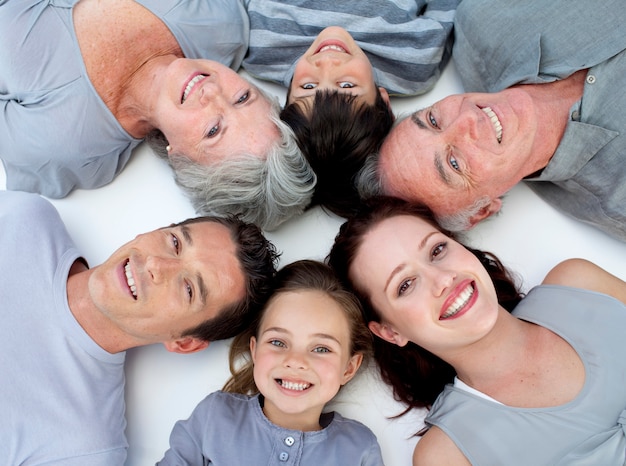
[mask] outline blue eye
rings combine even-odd
[[[455,157],[450,155],[449,162],[453,169],[457,170],[458,172],[460,169],[460,167]]]
[[[430,123],[434,128],[439,128],[437,121],[434,117],[432,113],[433,112],[428,112],[427,116]]]
[[[206,136],[207,138],[211,138],[215,136],[219,133],[219,125],[215,125],[207,132]]]
[[[285,345],[282,341],[274,339],[272,340],[270,340],[269,343],[274,346],[281,347],[285,347]]]
[[[356,86],[354,84],[350,82],[345,81],[343,82],[339,82],[338,85],[341,88],[352,88]]]
[[[317,85],[313,83],[304,83],[301,87],[304,89],[308,90],[313,89],[317,87]]]
[[[240,97],[237,101],[238,104],[244,103],[248,100],[250,96],[249,92],[246,92],[245,94]]]
[[[172,234],[171,233],[171,238],[173,247],[177,255],[179,252],[180,248],[180,244],[179,240],[176,235]]]
[[[313,352],[318,353],[329,353],[330,351],[330,349],[326,347],[321,346],[313,349]]]

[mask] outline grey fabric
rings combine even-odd
[[[583,362],[585,370],[585,383],[577,397],[570,402],[559,406],[542,408],[517,408],[499,404],[451,385],[438,397],[425,421],[429,425],[438,426],[452,439],[473,465],[564,465],[623,465],[626,458],[626,341],[623,336],[626,325],[626,306],[614,298],[601,294],[579,289],[555,286],[542,286],[532,289],[512,313],[520,318],[548,328],[570,343]]]

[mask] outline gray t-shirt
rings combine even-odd
[[[2,464],[12,465],[89,466],[121,466],[125,462],[127,445],[125,437],[124,366],[125,353],[110,354],[95,343],[76,321],[68,306],[66,287],[70,267],[80,257],[57,212],[50,203],[37,195],[20,192],[0,191],[0,275],[0,372],[2,378],[0,382],[0,456]]]
[[[559,406],[539,408],[520,408],[503,405],[451,385],[438,397],[425,421],[429,425],[438,426],[450,437],[474,466],[487,465],[560,465],[565,466],[582,465],[624,465],[626,458],[626,341],[623,334],[626,327],[626,306],[615,298],[602,294],[575,288],[543,285],[532,289],[513,312],[518,318],[538,324],[555,332],[571,345],[583,362],[585,371],[585,382],[579,394],[571,401]]]

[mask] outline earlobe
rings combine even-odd
[[[408,340],[386,324],[382,324],[378,322],[372,321],[368,323],[368,327],[373,334],[382,339],[388,342],[396,345],[401,347],[404,346],[408,343]]]
[[[204,349],[209,346],[209,342],[192,337],[184,337],[182,338],[162,343],[168,351],[183,354],[187,354],[196,352]]]
[[[480,211],[472,216],[469,221],[470,223],[470,228],[472,228],[477,224],[483,220],[498,212],[501,208],[502,204],[502,198],[496,198],[491,200],[489,204],[480,209]]]

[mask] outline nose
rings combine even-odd
[[[199,101],[202,106],[204,106],[211,102],[218,103],[221,101],[222,95],[220,84],[215,82],[206,80],[209,82],[203,82],[200,91],[199,97]]]
[[[285,367],[292,369],[304,369],[308,366],[306,358],[302,351],[292,349],[287,352],[284,359],[284,363]]]
[[[314,56],[313,63],[316,68],[322,69],[326,69],[326,70],[335,66],[339,66],[342,62],[340,58],[331,54],[323,54],[319,56]]]
[[[434,296],[438,297],[442,296],[444,292],[450,288],[454,282],[456,276],[455,272],[448,270],[434,270],[431,275],[432,285],[432,289]]]
[[[478,138],[478,121],[479,115],[475,112],[471,111],[471,109],[461,107],[457,115],[448,127],[448,131],[454,139],[456,145],[461,145],[458,143],[465,141],[476,141]]]
[[[177,268],[177,259],[160,257],[161,256],[147,256],[145,264],[146,270],[154,283],[159,284],[169,281]]]

